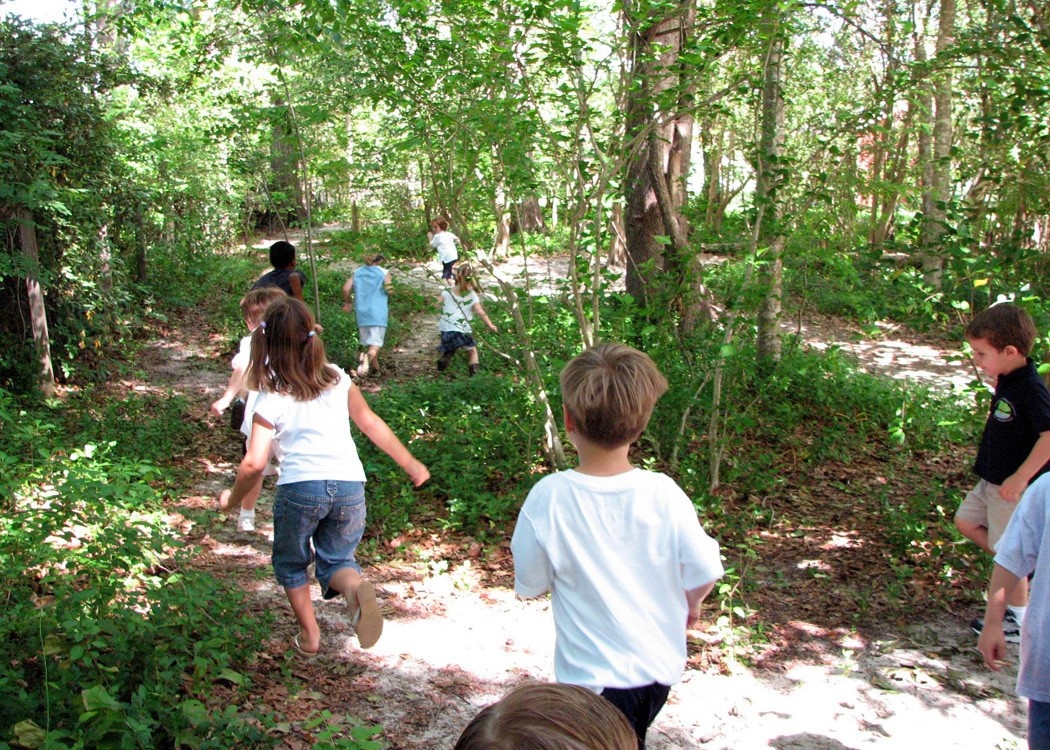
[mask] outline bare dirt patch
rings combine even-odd
[[[650,748],[783,748],[806,749],[1022,747],[1024,720],[1023,703],[1013,696],[1014,666],[997,675],[985,670],[966,622],[972,612],[948,612],[927,605],[921,582],[909,590],[906,611],[873,612],[860,626],[855,615],[864,592],[874,593],[894,580],[874,518],[864,518],[837,485],[878,481],[878,474],[866,463],[852,467],[828,467],[829,476],[811,477],[808,489],[777,508],[761,538],[759,561],[743,570],[760,581],[752,604],[767,627],[768,649],[749,653],[751,669],[732,658],[732,632],[716,625],[713,610],[707,628],[692,634],[690,667],[650,731]],[[484,548],[468,537],[420,525],[364,563],[378,584],[389,622],[381,642],[369,652],[357,649],[342,606],[314,598],[324,635],[324,655],[315,661],[299,661],[290,650],[295,622],[269,567],[272,489],[266,488],[260,506],[257,533],[243,534],[217,512],[197,526],[187,525],[187,540],[202,550],[196,564],[251,592],[253,607],[276,615],[272,639],[244,646],[252,652],[252,688],[242,708],[271,710],[282,723],[275,733],[280,747],[310,747],[317,732],[307,724],[328,710],[337,725],[347,716],[384,727],[381,738],[391,748],[448,748],[476,711],[522,681],[553,679],[553,624],[548,601],[519,601],[511,590],[512,566],[506,542]],[[140,362],[152,386],[186,395],[202,428],[198,452],[188,459],[198,479],[171,511],[209,509],[218,490],[232,482],[240,444],[207,415],[208,404],[220,393],[228,373],[226,343],[211,338],[200,319],[169,327]],[[399,378],[430,372],[433,335],[428,322],[419,322],[419,338],[387,357],[416,363],[395,368]],[[908,352],[911,344],[886,336],[883,349]],[[951,354],[932,347],[946,363]]]

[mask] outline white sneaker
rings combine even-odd
[[[242,512],[239,517],[237,525],[238,531],[245,532],[251,532],[255,531],[255,512],[247,513]]]

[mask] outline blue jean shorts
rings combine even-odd
[[[284,588],[296,588],[309,584],[308,566],[315,561],[315,573],[326,599],[338,596],[340,592],[330,591],[329,586],[332,575],[343,567],[361,570],[354,555],[363,535],[366,518],[364,481],[315,480],[278,485],[273,512],[274,530],[272,561],[277,582]]]

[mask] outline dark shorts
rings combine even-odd
[[[443,264],[442,279],[451,279],[453,276],[453,268],[457,260],[454,260]]]
[[[476,343],[471,334],[455,331],[441,331],[441,343],[438,348],[443,354],[452,354],[459,349],[471,349],[476,347]]]
[[[600,695],[618,708],[627,718],[638,738],[638,749],[645,749],[645,737],[648,728],[666,702],[671,687],[657,683],[653,683],[649,685],[632,688],[605,688]]]

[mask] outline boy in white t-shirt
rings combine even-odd
[[[656,401],[666,390],[668,383],[647,355],[623,344],[603,343],[583,352],[567,364],[560,376],[565,429],[579,456],[578,468],[549,475],[535,485],[522,507],[512,539],[516,593],[531,598],[551,591],[556,634],[555,671],[557,681],[580,685],[604,696],[625,714],[637,734],[639,748],[644,748],[645,733],[685,668],[687,627],[699,619],[701,602],[724,572],[717,543],[703,531],[691,501],[669,476],[632,467],[627,453],[646,427]]]
[[[429,243],[432,249],[437,251],[439,261],[442,265],[442,278],[449,287],[453,285],[454,266],[458,258],[458,247],[461,241],[456,235],[449,231],[449,222],[443,218],[437,218],[431,221],[431,230],[428,234]]]
[[[246,390],[245,380],[250,361],[252,332],[257,328],[267,307],[275,300],[284,298],[288,295],[279,287],[271,286],[254,289],[244,296],[239,303],[249,334],[240,340],[238,352],[231,361],[232,371],[224,394],[211,405],[210,412],[220,417],[237,397],[245,400],[245,415],[239,428],[244,437],[245,447],[250,436],[255,402],[259,393]],[[261,492],[262,482],[262,476],[252,492],[247,495],[241,505],[238,521],[238,531],[254,531],[255,506]],[[219,495],[219,510],[227,510],[230,490],[225,490]],[[271,466],[269,473],[274,473]]]

